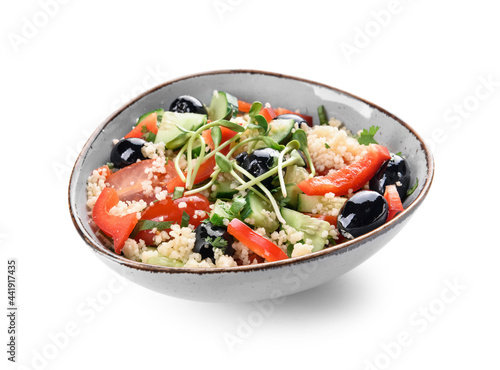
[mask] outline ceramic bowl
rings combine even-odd
[[[192,75],[164,83],[150,90],[129,102],[106,119],[91,136],[76,161],[69,184],[69,206],[74,225],[85,242],[100,260],[119,274],[142,286],[167,295],[192,300],[220,302],[231,302],[273,299],[312,288],[336,278],[362,263],[388,243],[406,224],[425,198],[431,185],[433,176],[433,158],[421,137],[408,125],[387,111],[369,102],[348,93],[320,83],[274,73],[249,70],[223,70]],[[410,165],[413,183],[417,177],[420,182],[416,190],[405,202],[405,210],[389,222],[367,234],[350,241],[302,257],[276,262],[222,269],[170,268],[150,265],[129,260],[113,252],[108,241],[97,236],[91,223],[86,205],[86,180],[92,170],[108,162],[112,139],[124,137],[138,116],[157,108],[167,108],[173,99],[184,94],[196,96],[202,101],[209,102],[213,90],[226,91],[245,101],[272,102],[273,106],[288,107],[313,116],[317,123],[316,107],[323,104],[329,116],[339,118],[353,133],[375,124],[381,127],[376,139],[391,150],[403,152]]]

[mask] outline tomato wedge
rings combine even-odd
[[[221,130],[221,144],[234,137],[237,133],[238,132],[233,131],[228,128],[223,126],[219,126]],[[203,131],[202,136],[205,141],[205,143],[209,146],[211,150],[214,150],[215,148],[211,134],[211,129]],[[228,154],[230,149],[230,145],[229,145],[224,148],[220,150],[221,154],[226,155]]]
[[[262,236],[258,234],[240,220],[235,218],[229,224],[227,229],[230,234],[245,245],[256,254],[264,258],[270,262],[287,259],[289,257],[278,246]]]
[[[132,200],[138,200],[142,199],[146,201],[156,200],[154,193],[148,196],[144,196],[144,191],[141,183],[146,180],[148,180],[148,175],[147,170],[152,168],[154,160],[152,159],[147,159],[125,167],[119,170],[108,177],[107,182],[111,188],[115,188],[121,201]],[[159,187],[163,189],[167,188],[167,183],[177,175],[173,161],[168,161],[165,173],[155,173],[156,178],[152,178],[152,188]]]
[[[210,203],[206,197],[201,194],[194,194],[194,195],[182,197],[174,200],[170,197],[155,203],[145,209],[142,213],[141,220],[166,221],[170,221],[180,225],[182,222],[182,216],[185,211],[190,217],[189,223],[195,227],[199,226],[202,221],[207,218],[211,210],[210,207]],[[141,230],[136,234],[135,238],[137,241],[141,239],[145,241],[146,245],[154,245],[154,237],[157,235],[150,230]],[[203,215],[196,215],[197,210],[205,211]],[[182,208],[179,208],[179,203],[186,203],[186,207]]]
[[[238,109],[240,112],[247,113],[249,112],[252,104],[241,100],[238,100]]]
[[[134,127],[124,138],[142,138],[145,133],[143,130],[146,130],[151,132],[156,135],[158,131],[157,120],[157,113],[153,112],[143,120]]]
[[[272,120],[278,116],[273,108],[262,108],[259,113],[260,115],[264,116],[266,120],[268,123]]]
[[[384,197],[388,203],[389,210],[388,213],[387,221],[389,221],[399,212],[404,210],[399,194],[397,190],[396,185],[388,185],[385,189]]]
[[[337,225],[337,216],[325,215],[310,213],[306,213],[304,212],[305,215],[316,218],[322,220],[326,221],[332,225]]]
[[[298,113],[295,112],[287,109],[281,108],[276,108],[275,111],[276,115],[278,116],[282,114],[293,114],[297,115],[301,117],[306,121],[309,126],[312,126],[313,124],[313,117],[311,116]]]
[[[306,195],[324,195],[327,193],[333,193],[337,196],[348,195],[350,188],[354,192],[363,187],[375,174],[384,162],[391,158],[390,154],[387,148],[380,145],[370,144],[366,155],[358,161],[350,165],[340,169],[326,176],[319,176],[304,180],[297,185]]]
[[[127,239],[133,230],[138,221],[137,214],[134,213],[123,216],[115,216],[109,214],[110,209],[114,207],[119,201],[118,193],[113,188],[105,187],[102,191],[95,204],[92,213],[93,220],[103,233],[113,238],[114,244],[114,249],[117,254],[120,254]]]

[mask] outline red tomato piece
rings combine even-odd
[[[278,246],[262,236],[258,234],[245,224],[238,219],[234,218],[229,224],[227,229],[229,233],[255,253],[270,262],[287,259],[289,257]]]
[[[238,132],[233,131],[228,128],[223,126],[219,126],[221,130],[221,144],[224,143],[234,137],[237,133]],[[205,143],[209,146],[211,150],[214,150],[215,148],[211,134],[211,132],[212,128],[207,130],[203,131],[202,136],[205,141]],[[230,149],[230,145],[229,145],[219,151],[224,155],[227,155]]]
[[[244,101],[238,100],[238,109],[240,112],[247,113],[249,112],[252,104]]]
[[[305,215],[316,218],[322,220],[326,221],[332,225],[337,225],[337,216],[325,215],[310,213],[304,213]]]
[[[388,203],[389,210],[388,213],[387,222],[391,220],[397,213],[404,210],[399,194],[397,190],[396,185],[388,185],[385,189],[384,197]]]
[[[358,161],[350,165],[333,172],[334,173],[324,176],[318,176],[302,181],[297,185],[306,195],[324,195],[327,193],[333,193],[337,196],[347,195],[350,189],[354,192],[363,187],[376,173],[383,163],[391,158],[388,149],[380,145],[370,144],[366,155]]]
[[[277,114],[273,108],[262,108],[259,114],[265,117],[265,118],[268,123],[277,116]]]
[[[112,174],[107,180],[108,185],[117,191],[119,197],[121,201],[132,200],[138,200],[142,199],[146,201],[150,201],[156,199],[154,193],[148,196],[145,196],[143,191],[142,182],[148,179],[148,175],[147,170],[152,168],[154,160],[152,159],[147,159],[125,167]],[[177,175],[173,161],[168,161],[165,173],[154,173],[155,177],[151,180],[153,188],[160,187],[163,189],[167,188],[167,183]]]
[[[133,128],[124,138],[142,138],[145,133],[144,131],[143,133],[143,129],[145,126],[145,130],[152,132],[153,134],[157,134],[158,130],[157,121],[157,113],[155,112],[148,116]]]
[[[309,126],[312,126],[313,124],[313,117],[311,116],[298,113],[295,112],[287,109],[281,108],[276,108],[275,111],[276,111],[276,115],[287,114],[295,114],[299,116],[305,120]]]
[[[190,216],[189,224],[197,227],[202,221],[208,217],[208,213],[210,213],[210,203],[206,197],[200,194],[194,194],[194,195],[182,197],[174,200],[170,197],[155,203],[144,210],[142,214],[141,220],[151,220],[159,222],[164,221],[170,221],[181,225],[183,213],[185,212]],[[146,245],[153,245],[156,234],[149,230],[143,230],[138,232],[135,238],[137,241],[141,239],[145,241]],[[187,204],[185,208],[179,208],[179,204],[183,202]],[[197,210],[205,211],[203,215],[196,215]]]
[[[92,213],[93,220],[103,233],[113,238],[114,244],[114,249],[117,254],[120,254],[127,239],[133,230],[138,221],[137,214],[134,213],[123,216],[118,216],[110,215],[109,211],[120,201],[116,190],[108,187],[105,187],[98,198],[94,206]]]

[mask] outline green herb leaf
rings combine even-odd
[[[251,130],[255,129],[261,131],[262,129],[262,127],[258,125],[253,123],[249,123],[247,126],[247,129],[251,129]]]
[[[377,144],[379,143],[374,139],[375,135],[380,128],[379,126],[371,126],[368,130],[368,132],[365,128],[360,134],[358,137],[358,140],[359,144],[365,145],[369,145],[370,143]]]
[[[299,129],[295,131],[292,136],[292,140],[294,140],[298,141],[300,145],[300,149],[303,150],[303,149],[307,150],[307,135],[304,130],[300,129]]]
[[[182,197],[184,193],[185,188],[181,187],[175,187],[174,192],[172,198],[172,200],[174,200]]]
[[[319,120],[320,121],[320,125],[328,125],[328,120],[325,109],[323,105],[321,105],[317,108]]]
[[[294,247],[294,245],[292,244],[288,244],[287,247],[287,253],[288,257],[290,257],[291,258]]]
[[[222,172],[230,172],[233,170],[233,166],[232,162],[219,152],[218,151],[215,155],[215,159],[218,166]]]
[[[262,103],[257,101],[255,102],[253,102],[249,111],[249,116],[252,118],[260,112],[262,108]]]
[[[409,196],[414,193],[415,189],[416,190],[418,186],[418,178],[416,178],[416,181],[413,187],[409,189],[408,188],[407,195],[408,196]]]
[[[289,195],[288,196],[279,200],[279,203],[280,207],[284,207],[289,203],[291,199]]]
[[[219,236],[214,239],[211,237],[206,237],[204,240],[205,242],[209,244],[214,248],[216,248],[221,249],[223,254],[225,253],[227,245],[227,241],[223,238]]]
[[[399,152],[397,153],[396,154],[396,155],[401,156],[403,155],[401,154],[403,153]]]
[[[236,123],[230,122],[232,121],[222,120],[217,120],[219,121],[215,121],[218,125],[226,127],[233,131],[238,132],[244,132],[245,130],[245,128]]]
[[[265,143],[267,147],[280,151],[281,151],[286,147],[284,146],[279,144],[271,138],[268,136],[263,136],[259,138]]]
[[[188,227],[190,218],[189,213],[188,215],[186,211],[183,211],[183,213],[181,223],[181,227]]]
[[[194,158],[200,157],[199,156],[201,152],[201,146],[197,146],[199,147],[193,148],[191,151],[193,159]]]
[[[233,201],[233,202],[230,208],[230,212],[235,216],[239,214],[241,210],[245,207],[246,203],[246,200],[242,197],[236,197]]]
[[[137,226],[136,225],[137,231],[150,230],[151,230],[155,228],[160,231],[163,230],[170,228],[174,223],[175,222],[167,221],[162,221],[164,222],[149,220],[139,220]]]
[[[263,132],[266,132],[268,129],[268,123],[265,117],[259,114],[254,117],[256,122],[261,128]]]
[[[326,149],[330,149],[331,148],[329,144],[325,142],[324,144]]]
[[[222,133],[220,127],[221,126],[213,126],[211,130],[211,136],[215,147],[218,147],[220,145],[222,137]]]

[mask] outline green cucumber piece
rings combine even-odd
[[[288,142],[292,135],[292,131],[294,127],[295,121],[292,119],[276,119],[269,122],[270,130],[268,134],[269,138],[273,139],[276,143],[285,145],[284,144]],[[255,148],[262,148],[267,146],[263,141],[259,141]]]
[[[318,210],[318,204],[322,204],[320,213],[331,211],[334,209],[340,210],[344,204],[347,199],[342,197],[328,198],[324,196],[314,195],[299,194],[297,200],[297,210],[301,212],[313,212],[313,208],[314,209]]]
[[[249,191],[245,198],[246,202],[245,206],[242,210],[240,214],[243,221],[248,218],[252,219],[256,222],[251,226],[258,227],[264,227],[267,233],[271,233],[278,229],[279,223],[276,219],[271,222],[268,218],[263,212],[263,210],[266,212],[272,212],[273,210],[271,204],[265,201],[253,192],[253,191]]]
[[[288,206],[294,209],[297,209],[298,202],[298,198],[299,194],[303,194],[302,190],[296,185],[309,177],[309,174],[305,168],[293,165],[286,168],[284,179],[286,185],[291,184],[287,188],[287,196],[289,199]]]
[[[214,190],[211,192],[209,197],[212,199],[232,200],[234,195],[239,192],[234,188],[231,188],[231,186],[232,182],[228,181],[221,182],[217,181],[213,184]]]
[[[186,113],[168,112],[167,110],[164,114],[154,143],[164,142],[167,149],[178,149],[186,142],[189,137],[187,133],[182,132],[177,126],[177,125],[189,131],[193,131],[205,124],[207,120],[206,115],[191,113]]]
[[[153,113],[157,113],[157,123],[160,123],[164,114],[164,109],[158,109],[146,113],[140,116],[137,122],[136,126],[151,114]]]
[[[229,119],[237,115],[238,109],[238,102],[237,98],[227,93],[219,91],[213,95],[210,105],[208,109],[208,116],[211,121],[214,121],[222,119]]]
[[[184,266],[184,263],[180,261],[162,256],[154,256],[156,257],[152,257],[147,260],[147,264],[163,266],[170,267],[180,267]]]
[[[328,242],[328,235],[323,237],[323,234],[328,234],[331,225],[328,222],[308,216],[304,214],[287,208],[282,207],[280,210],[282,216],[285,220],[287,224],[296,230],[304,232],[304,242],[308,239],[310,240],[313,246],[313,252],[315,252],[323,249]]]
[[[217,226],[224,226],[224,219],[230,221],[235,217],[230,210],[231,205],[219,199],[218,199],[215,204],[210,214],[209,219],[211,223]]]

